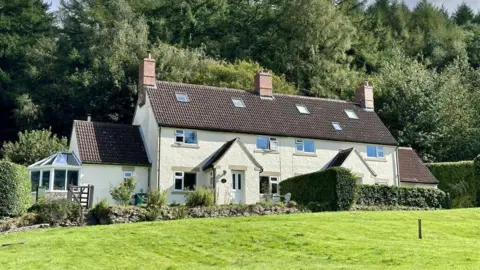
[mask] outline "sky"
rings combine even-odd
[[[431,0],[429,1],[439,6],[443,5],[450,11],[448,12],[453,12],[456,8],[457,6],[463,2],[467,4],[476,11],[480,11],[480,0]],[[43,0],[46,2],[51,4],[51,9],[53,10],[57,10],[60,2],[60,0]],[[407,5],[412,8],[421,0],[404,0]],[[369,0],[369,2],[373,2],[375,0]]]

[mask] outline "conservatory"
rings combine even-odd
[[[81,164],[81,163],[77,156],[73,153],[67,153],[59,152],[33,164],[28,167],[32,185],[32,192],[36,192],[38,187],[44,187],[46,192],[66,192],[68,185],[73,184],[71,185],[78,186]]]

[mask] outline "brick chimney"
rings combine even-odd
[[[273,96],[272,75],[266,70],[260,71],[262,70],[257,70],[257,71],[254,77],[254,81],[255,93],[260,96],[263,97],[269,97],[269,98],[273,97]]]
[[[145,103],[145,91],[144,86],[150,86],[155,88],[156,86],[156,82],[155,61],[156,60],[151,58],[151,54],[149,53],[147,58],[143,59],[143,60],[140,64],[139,71],[138,98],[138,102],[139,106],[143,106]]]
[[[356,103],[357,103],[364,109],[368,111],[374,111],[374,106],[373,87],[367,82],[363,82],[356,91]]]

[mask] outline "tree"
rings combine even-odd
[[[67,140],[65,137],[59,138],[49,130],[44,129],[42,130],[36,130],[20,132],[18,134],[18,141],[14,142],[8,142],[4,144],[1,152],[4,158],[9,161],[27,166],[32,164],[57,152],[68,151]]]
[[[123,205],[128,205],[131,199],[132,194],[134,191],[136,186],[136,182],[134,178],[130,176],[130,178],[125,179],[121,182],[119,187],[115,187],[111,186],[110,189],[110,193],[113,199],[119,203]]]
[[[473,9],[468,6],[464,1],[463,3],[459,5],[453,15],[453,20],[459,25],[463,25],[469,23],[473,21],[475,16]]]
[[[14,125],[24,122],[26,119],[29,125],[37,126],[38,120],[36,113],[32,119],[26,114],[17,113],[23,109],[24,102],[28,99],[29,107],[32,108],[38,105],[38,101],[25,97],[30,93],[38,86],[38,81],[34,74],[30,72],[33,69],[42,69],[41,64],[35,61],[35,50],[40,44],[46,40],[52,41],[54,37],[53,15],[48,12],[48,5],[41,0],[0,0],[0,44],[0,127],[7,127],[5,132],[0,132],[0,142],[3,139],[12,139],[16,132],[14,130],[26,127]],[[14,114],[14,110],[18,112]]]

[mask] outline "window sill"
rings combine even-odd
[[[313,157],[317,157],[317,154],[315,153],[310,153],[300,152],[296,152],[292,154],[295,156],[302,156]]]
[[[255,149],[254,152],[255,153],[271,154],[279,154],[279,151],[277,150],[267,150]]]
[[[194,190],[190,191],[175,190],[171,192],[171,194],[182,195],[186,194],[193,191]]]
[[[200,148],[198,144],[189,144],[179,143],[175,143],[171,145],[172,147],[185,148],[191,148],[198,149]]]
[[[368,157],[364,159],[366,160],[365,161],[381,162],[387,162],[386,158],[376,158]]]

